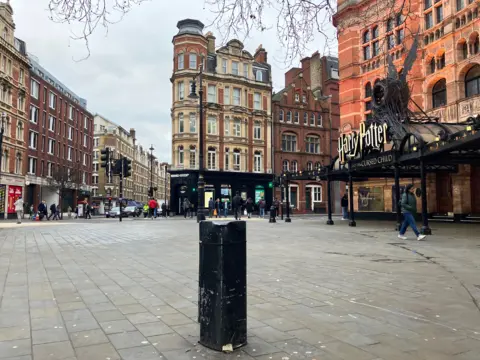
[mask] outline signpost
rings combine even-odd
[[[373,123],[367,126],[365,122],[360,123],[360,129],[358,133],[354,132],[347,134],[342,134],[339,139],[338,144],[338,150],[340,162],[345,164],[345,161],[354,159],[359,156],[362,157],[372,152],[384,152],[384,145],[388,143],[388,126],[386,123],[380,124]]]

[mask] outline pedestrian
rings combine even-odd
[[[17,213],[17,224],[21,224],[21,220],[23,215],[23,210],[24,202],[22,198],[22,196],[19,196],[17,200],[16,200],[14,204],[16,213]]]
[[[59,220],[60,218],[60,213],[61,209],[59,203],[55,208],[55,213],[52,220]]]
[[[72,210],[71,206],[69,205],[67,209],[68,215],[69,220],[71,218]]]
[[[421,235],[417,229],[414,216],[415,216],[417,211],[416,204],[416,200],[414,194],[410,191],[414,184],[408,184],[405,189],[405,191],[402,196],[401,202],[400,204],[402,212],[404,216],[404,220],[401,226],[400,231],[398,237],[403,240],[405,240],[408,238],[404,235],[409,225],[417,236],[417,240],[421,241],[425,239],[426,235]]]
[[[167,206],[165,201],[164,201],[161,206],[162,210],[162,216],[165,218],[167,218]]]
[[[212,218],[214,210],[215,205],[212,197],[211,197],[208,204],[209,213],[209,217]]]
[[[278,218],[280,213],[281,204],[279,200],[276,198],[275,197],[273,202],[275,207],[276,216],[274,217]],[[283,208],[282,210],[282,215],[283,213]]]
[[[149,210],[149,206],[148,204],[144,204],[143,209],[144,218],[146,218],[148,215]]]
[[[222,217],[221,216],[221,210],[222,204],[219,198],[217,198],[215,204],[215,214],[216,218]]]
[[[224,199],[223,207],[224,213],[224,217],[227,218],[229,209],[229,201],[228,199]]]
[[[91,219],[91,213],[92,209],[89,203],[87,202],[89,201],[85,201],[85,219]],[[121,217],[121,214],[120,215]]]
[[[244,202],[240,195],[240,194],[237,190],[236,194],[233,199],[232,204],[234,215],[234,216],[236,220],[240,220],[241,218],[241,216],[242,206]]]
[[[153,221],[154,215],[154,210],[157,206],[157,204],[156,200],[152,197],[149,202],[148,204],[149,208],[149,216]]]
[[[53,216],[54,218],[56,211],[56,206],[53,202],[50,206],[50,215],[48,215],[47,220],[51,220],[49,219]]]
[[[341,199],[342,217],[342,220],[348,220],[348,197],[346,193],[345,193],[343,197]]]
[[[265,214],[265,210],[266,204],[264,198],[262,197],[259,202],[258,204],[259,212],[259,217],[264,218]]]
[[[184,218],[186,219],[188,215],[188,214],[190,211],[190,203],[188,199],[189,198],[185,198],[183,204]]]
[[[46,214],[48,216],[46,203],[43,199],[42,201],[38,206],[37,210],[39,215],[39,220],[42,221]]]
[[[245,205],[247,212],[247,217],[250,218],[253,212],[254,205],[253,200],[249,197],[246,202],[246,205]]]

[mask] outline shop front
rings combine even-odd
[[[16,217],[15,207],[14,203],[20,196],[24,197],[23,191],[25,184],[23,177],[2,174],[0,177],[0,219],[15,219]]]

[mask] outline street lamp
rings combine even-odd
[[[154,151],[153,143],[149,149],[151,152],[151,167],[150,172],[151,170],[150,183],[150,196],[153,197],[153,149]]]
[[[203,58],[200,67],[200,71],[193,79],[191,87],[191,92],[189,98],[194,100],[199,99],[199,113],[200,111],[199,120],[199,173],[197,186],[198,190],[197,220],[199,222],[206,219],[204,212],[205,205],[204,200],[204,188],[205,184],[204,179],[204,130],[203,97],[203,87],[202,83],[203,65]],[[197,75],[199,80],[199,95],[196,94],[196,79]]]
[[[165,164],[165,168],[164,183],[164,202],[166,207],[166,211],[168,211],[167,204],[167,164]],[[165,213],[165,217],[167,217],[166,215]]]
[[[1,120],[0,139],[0,173],[1,171],[1,163],[3,159],[3,153],[2,148],[3,144],[4,126],[5,123],[8,118],[7,114],[4,112],[2,112],[1,116]]]

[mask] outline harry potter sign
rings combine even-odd
[[[373,123],[367,126],[366,122],[361,122],[359,131],[341,135],[338,142],[338,148],[339,158],[341,163],[358,157],[358,156],[362,157],[374,151],[384,151],[384,146],[388,141],[388,126],[386,123],[378,124]]]

